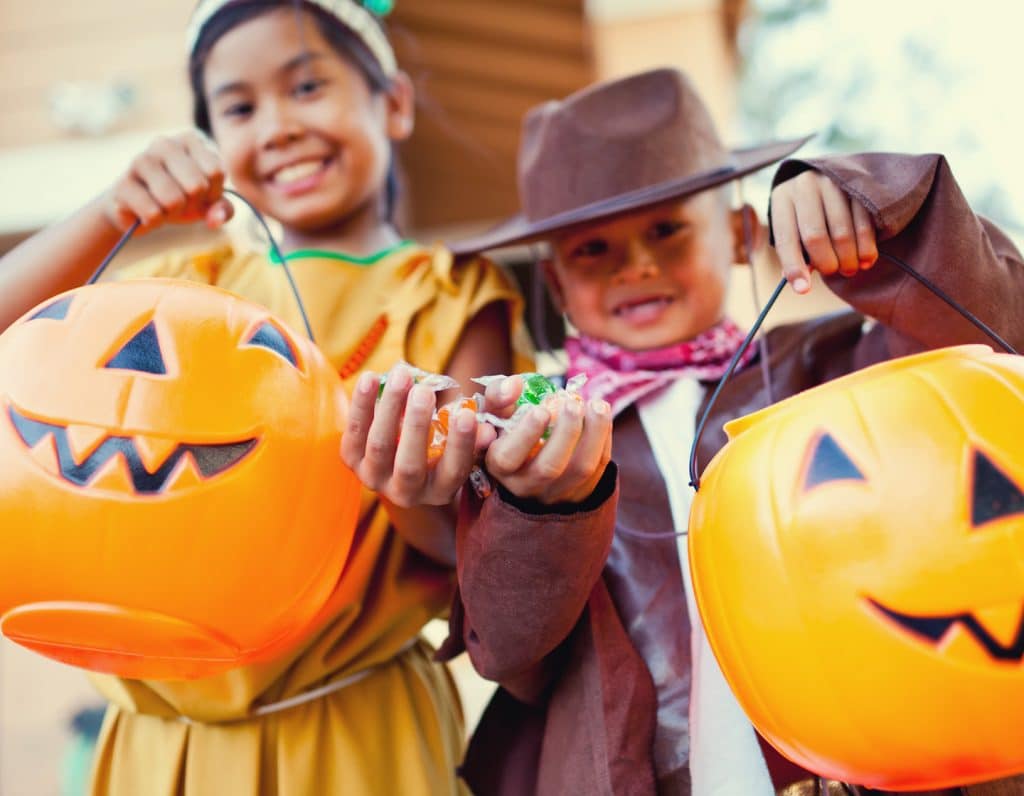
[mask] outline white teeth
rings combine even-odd
[[[292,165],[281,169],[276,172],[273,177],[274,181],[278,183],[284,183],[291,182],[303,179],[319,171],[323,164],[319,159],[315,161],[308,161]]]

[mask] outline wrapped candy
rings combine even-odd
[[[428,461],[432,463],[441,457],[444,450],[449,428],[450,417],[462,409],[471,409],[479,418],[482,397],[478,395],[472,398],[461,397],[443,406],[436,411],[431,424],[432,437],[428,447]]]
[[[389,376],[397,369],[401,368],[410,372],[414,384],[422,384],[432,389],[435,393],[454,388],[460,386],[456,380],[443,374],[434,374],[411,365],[403,361],[393,366],[387,373],[381,375],[378,392],[378,399],[382,396]]]
[[[586,380],[586,376],[581,374],[569,379],[564,388],[560,388],[551,380],[536,371],[520,374],[523,386],[512,415],[506,418],[484,411],[484,396],[480,394],[470,397],[461,396],[435,410],[431,423],[431,430],[427,453],[429,463],[436,462],[444,452],[452,416],[462,409],[471,409],[476,415],[477,421],[489,423],[496,428],[503,431],[513,428],[526,413],[536,406],[544,406],[551,415],[551,420],[541,439],[531,452],[531,456],[535,455],[549,436],[558,413],[559,399],[584,402],[580,391]],[[401,362],[381,377],[378,398],[382,395],[388,378],[395,368],[402,367],[411,372],[414,384],[422,384],[432,389],[435,393],[458,387],[458,381],[441,374],[434,374]],[[506,375],[496,374],[476,378],[472,380],[486,388],[489,384],[505,379]]]
[[[481,419],[500,429],[507,430],[515,426],[521,418],[525,414],[534,406],[542,406],[548,409],[552,416],[550,424],[544,435],[544,440],[550,436],[551,428],[557,418],[557,399],[562,398],[582,403],[583,399],[580,391],[587,379],[586,374],[580,374],[569,379],[563,389],[559,389],[552,380],[538,373],[525,373],[520,375],[523,385],[522,391],[516,402],[516,409],[510,417],[502,418],[490,413],[483,413]],[[504,375],[492,375],[472,379],[485,387],[494,382],[508,377]]]

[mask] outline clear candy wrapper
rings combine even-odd
[[[411,372],[413,384],[422,384],[432,389],[435,393],[454,388],[460,386],[456,380],[446,375],[431,373],[401,361],[395,365],[386,373],[381,375],[378,392],[378,399],[382,396],[387,380],[392,373],[399,368],[403,368]]]
[[[519,374],[523,383],[522,392],[516,403],[516,409],[510,417],[502,418],[487,412],[479,413],[478,418],[482,421],[487,422],[500,429],[507,430],[513,428],[523,416],[534,406],[546,406],[559,397],[583,403],[583,398],[580,391],[587,380],[586,374],[579,374],[569,379],[564,388],[559,388],[549,379],[538,373]],[[491,383],[508,378],[504,375],[491,375],[472,379],[486,388]],[[551,427],[556,419],[556,413],[552,411],[551,423],[544,435],[544,440],[550,435]]]

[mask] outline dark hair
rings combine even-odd
[[[193,94],[193,121],[197,128],[211,135],[209,108],[206,100],[203,83],[206,62],[214,46],[224,35],[237,26],[266,13],[288,7],[310,15],[320,34],[333,50],[362,75],[372,93],[386,92],[390,87],[390,80],[377,60],[359,36],[333,15],[316,5],[299,0],[244,0],[223,7],[210,18],[203,27],[189,59],[189,79]],[[385,216],[391,221],[397,199],[398,183],[393,154],[387,176],[385,200]]]

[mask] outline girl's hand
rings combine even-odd
[[[459,410],[450,421],[444,453],[434,462],[428,460],[431,425],[436,399],[434,392],[423,384],[415,385],[407,368],[395,368],[388,376],[382,397],[378,400],[380,375],[368,371],[359,378],[351,401],[348,422],[342,440],[342,458],[367,487],[397,506],[407,508],[424,504],[439,506],[450,504],[468,477],[474,463],[478,423],[474,412],[467,408]]]
[[[550,435],[534,456],[533,451],[547,429],[552,414],[542,406],[532,408],[509,430],[489,445],[485,456],[488,473],[516,496],[535,499],[544,504],[585,501],[597,486],[610,459],[612,418],[610,408],[606,402],[597,399],[584,403],[570,398],[558,397],[551,399],[562,404],[552,407],[557,417]],[[510,414],[522,389],[522,381],[517,375],[489,385],[485,395],[487,410],[499,416]]]
[[[811,169],[775,187],[771,197],[771,217],[775,246],[786,278],[797,293],[806,293],[810,288],[810,267],[826,276],[837,273],[849,277],[872,267],[878,257],[875,229],[866,208],[845,193],[828,177]]]
[[[135,158],[128,170],[105,195],[104,213],[113,226],[124,233],[136,220],[141,222],[140,232],[148,232],[166,223],[191,223],[205,219],[210,228],[219,227],[232,217],[233,207],[223,196],[224,170],[219,155],[202,135],[193,131],[169,137],[158,138],[142,153]]]

